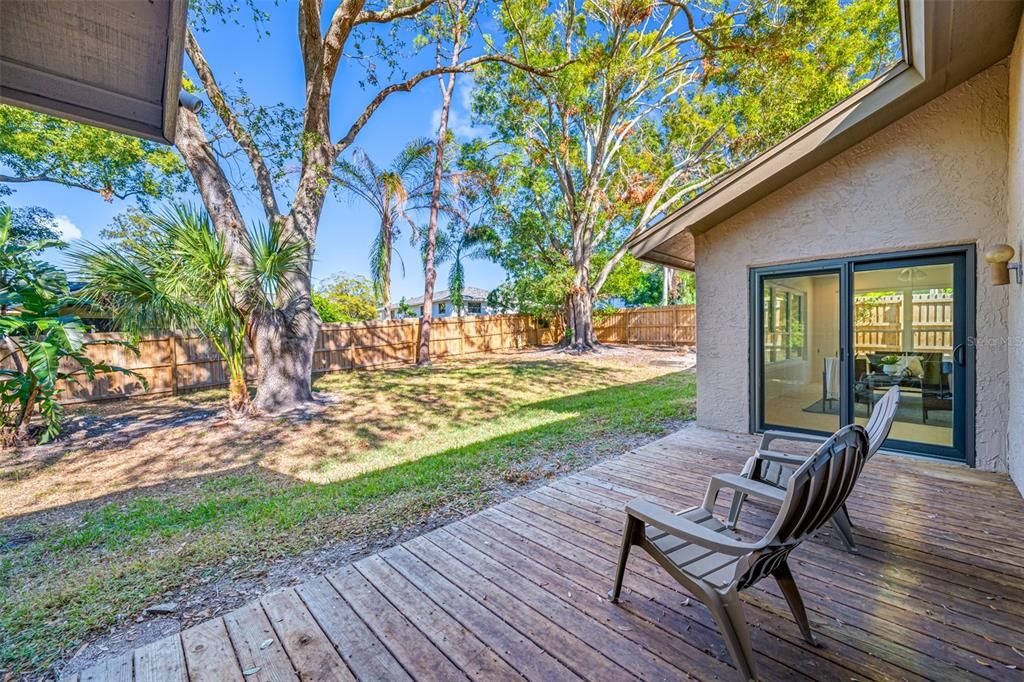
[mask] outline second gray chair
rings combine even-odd
[[[754,456],[748,459],[741,474],[720,474],[713,476],[709,486],[719,488],[728,487],[734,490],[727,526],[735,529],[742,506],[747,496],[778,503],[783,501],[788,476],[807,459],[807,455],[796,455],[780,452],[770,448],[772,442],[778,440],[820,443],[825,439],[816,435],[779,431],[766,431]],[[865,428],[869,442],[867,456],[868,460],[877,452],[890,433],[899,406],[900,392],[898,385],[893,385],[875,405]],[[848,551],[856,553],[857,549],[848,512],[844,504],[831,520]]]

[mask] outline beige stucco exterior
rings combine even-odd
[[[1009,127],[1008,178],[1008,228],[1006,241],[1020,251],[1024,240],[1024,98],[1024,22],[1018,34],[1014,50],[1010,58],[1009,73],[1008,123]],[[1018,488],[1024,493],[1024,383],[1024,293],[1024,288],[1012,283],[1008,286],[1009,306],[1007,344],[1009,379],[1008,469]]]
[[[979,255],[992,245],[1007,240],[1008,211],[1013,217],[1016,240],[1024,233],[1024,208],[1008,199],[1008,156],[1017,164],[1015,187],[1024,175],[1024,153],[1008,150],[1010,63],[1000,62],[696,237],[698,308],[698,422],[704,426],[742,432],[749,431],[748,296],[750,267],[842,256],[968,243],[976,243]],[[1008,378],[1008,295],[1016,300],[1012,321],[1018,339],[1024,339],[1020,309],[1022,290],[990,286],[983,260],[977,269],[977,361],[976,464],[981,469],[1006,471],[1010,390]],[[1019,486],[1024,479],[1024,454],[1012,460]],[[1019,380],[1023,348],[1017,347],[1013,356]],[[1010,439],[1022,444],[1024,436],[1018,423]],[[1014,79],[1022,80],[1018,57],[1013,68]],[[1024,407],[1015,393],[1017,416]]]

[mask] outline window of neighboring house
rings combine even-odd
[[[768,363],[805,358],[805,293],[777,286],[765,287],[765,359]]]
[[[438,314],[445,314],[446,312],[446,304],[445,302],[441,302],[439,303],[438,304]]]
[[[469,302],[467,305],[467,312],[470,314],[481,314],[482,310],[482,306],[481,302]]]

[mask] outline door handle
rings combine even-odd
[[[966,345],[962,343],[955,346],[953,350],[953,359],[956,364],[962,367],[966,366]]]

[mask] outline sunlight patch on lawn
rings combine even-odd
[[[521,413],[470,426],[448,429],[443,440],[422,438],[362,453],[352,458],[332,459],[329,455],[309,469],[287,472],[304,481],[323,484],[352,478],[369,472],[388,468],[395,465],[435,455],[448,450],[465,448],[498,437],[553,424],[557,422],[571,420],[579,416],[579,412],[556,412],[548,410],[537,410],[525,415]]]

